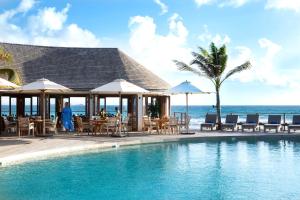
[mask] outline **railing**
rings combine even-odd
[[[226,115],[235,114],[239,116],[239,122],[244,122],[246,119],[247,114],[258,114],[260,122],[267,122],[269,114],[270,115],[281,115],[282,117],[282,121],[283,123],[287,123],[292,122],[292,119],[293,115],[300,115],[300,113],[298,112],[283,112],[285,113],[277,112],[266,112],[252,113],[248,112],[250,113],[222,113],[221,116],[221,120],[224,121],[225,121]],[[192,119],[196,119],[200,120],[200,123],[205,121],[205,117],[207,113],[201,113],[201,114],[194,115],[196,114],[191,115]],[[173,112],[173,116],[177,117],[179,121],[186,118],[185,117],[186,113],[184,112]],[[208,112],[210,114],[214,112]]]

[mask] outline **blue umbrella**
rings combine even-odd
[[[192,82],[186,81],[178,85],[170,89],[169,89],[168,93],[175,94],[186,94],[186,118],[188,115],[188,94],[207,94],[207,92],[204,92],[195,86],[190,83]],[[187,130],[187,133],[189,133],[189,127],[187,122],[186,126]]]

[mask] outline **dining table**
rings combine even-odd
[[[101,135],[101,130],[103,125],[106,123],[107,123],[108,120],[106,119],[92,119],[90,122],[93,127],[93,134],[96,135],[98,131]]]

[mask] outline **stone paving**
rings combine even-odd
[[[285,133],[256,133],[248,132],[250,133],[232,132],[199,132],[193,135],[142,135],[141,133],[137,133],[138,136],[130,135],[130,137],[124,137],[122,138],[103,136],[71,135],[61,134],[50,137],[41,138],[43,137],[0,137],[0,166],[5,166],[39,159],[43,159],[51,157],[62,156],[81,153],[87,151],[93,150],[110,149],[121,146],[145,144],[150,143],[169,142],[183,140],[198,140],[215,139],[231,137],[239,138],[240,137],[278,137],[283,139],[294,137],[300,138],[300,134],[298,133],[289,134]]]

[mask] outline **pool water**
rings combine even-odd
[[[10,200],[15,199],[29,200],[40,199],[61,199],[65,200],[84,199],[128,199],[132,200],[139,199],[147,200],[162,199],[222,199],[226,200],[245,199],[300,199],[300,143],[296,141],[248,141],[227,140],[229,141],[218,141],[169,143],[122,148],[100,153],[92,153],[34,162],[0,169],[0,199]]]

